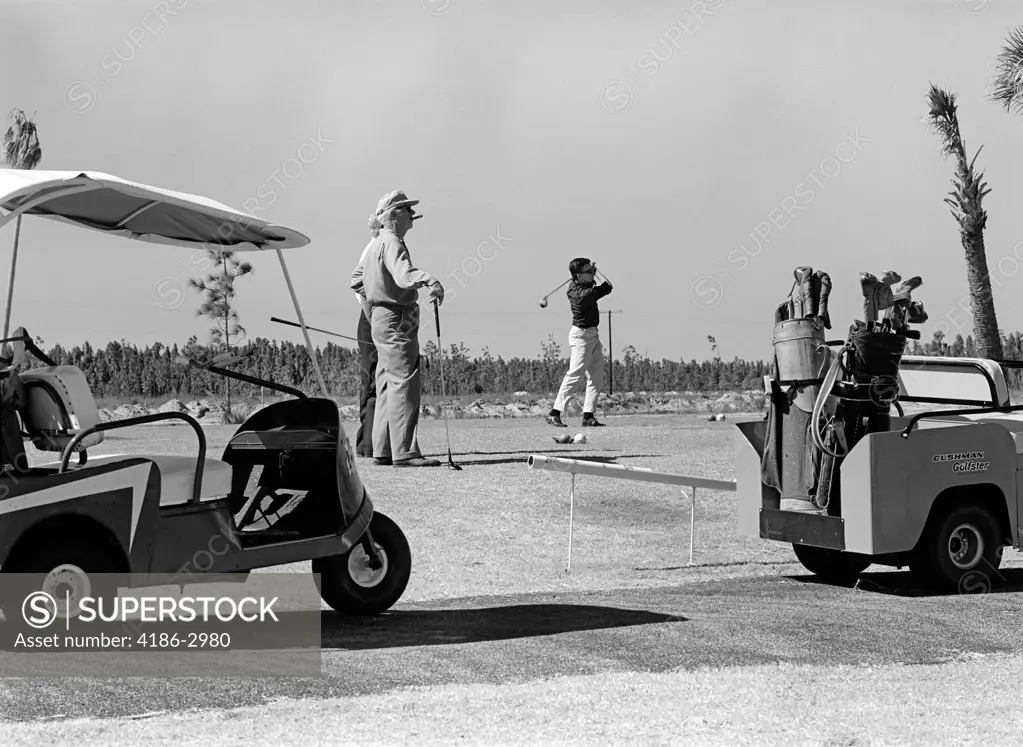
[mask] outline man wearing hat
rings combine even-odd
[[[417,430],[421,399],[418,288],[430,286],[430,300],[439,304],[443,302],[444,290],[437,278],[413,266],[404,238],[415,220],[423,216],[415,215],[414,207],[419,201],[409,199],[403,191],[394,191],[384,196],[379,202],[371,223],[371,229],[379,228],[379,232],[364,252],[362,262],[353,273],[352,288],[364,298],[369,314],[372,340],[377,350],[376,381],[376,404],[372,436],[373,456],[377,464],[410,467],[440,466],[439,460],[423,458],[417,439]]]

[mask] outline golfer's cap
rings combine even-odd
[[[413,206],[419,203],[419,200],[413,200],[409,199],[404,191],[398,190],[385,195],[379,202],[375,214],[379,217],[397,208],[405,206]]]

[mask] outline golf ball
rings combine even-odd
[[[574,437],[574,443],[581,444],[586,443],[587,439],[585,435],[581,433],[577,433]]]

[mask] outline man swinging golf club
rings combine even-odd
[[[598,300],[612,292],[612,285],[605,280],[599,287],[595,282],[596,266],[586,258],[574,258],[569,265],[572,280],[566,293],[571,303],[573,322],[569,335],[571,353],[569,369],[564,378],[553,407],[545,422],[558,427],[567,427],[559,416],[585,377],[585,396],[582,426],[604,426],[595,419],[595,409],[600,390],[603,384],[604,364],[602,347],[598,334],[599,317]]]
[[[430,286],[430,300],[439,304],[443,302],[444,290],[438,279],[412,265],[404,238],[416,218],[414,207],[420,201],[408,199],[404,191],[393,191],[379,201],[374,216],[379,223],[379,232],[364,253],[361,282],[353,275],[352,288],[363,295],[368,306],[372,340],[378,352],[376,371],[376,404],[372,437],[373,454],[376,464],[398,467],[440,467],[439,460],[423,458],[417,438],[421,399],[418,287]]]

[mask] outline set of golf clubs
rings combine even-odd
[[[573,279],[570,277],[543,297],[540,299],[539,304],[540,308],[546,308],[548,305],[548,298]],[[597,279],[601,280],[601,282],[608,282],[610,285],[610,280],[605,275],[595,268],[595,275]]]
[[[446,398],[446,389],[444,377],[443,354],[443,348],[441,340],[439,313],[439,305],[434,301],[434,314],[436,329],[438,350],[440,354],[440,371],[442,394],[442,398]],[[457,471],[461,471],[462,467],[454,463],[451,450],[449,429],[447,415],[442,403],[441,408],[444,420],[448,455],[448,468]],[[314,331],[340,338],[354,341],[361,344],[368,344],[361,340],[327,330],[305,325],[305,329]],[[270,322],[301,328],[301,324],[271,316]]]
[[[905,331],[908,323],[920,324],[926,321],[928,317],[922,303],[912,300],[912,292],[921,286],[923,281],[920,276],[914,276],[904,281],[899,274],[893,271],[886,271],[879,278],[871,273],[864,272],[860,274],[861,289],[864,297],[864,320],[868,332],[899,334]],[[901,281],[900,285],[893,291],[892,286]]]

